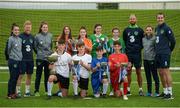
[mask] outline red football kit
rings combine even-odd
[[[112,86],[115,92],[118,90],[119,90],[119,84],[120,86],[119,79],[120,69],[121,69],[120,67],[116,67],[116,64],[127,63],[128,63],[128,59],[126,54],[121,54],[121,53],[119,54],[111,54],[109,57],[110,74],[110,78],[111,80]],[[127,93],[127,87],[128,83],[126,82],[123,83],[124,89],[124,95],[128,94]]]

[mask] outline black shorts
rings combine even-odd
[[[132,64],[133,67],[133,64],[135,68],[141,68],[142,63],[141,54],[142,53],[138,54],[127,54],[129,62],[133,63]]]
[[[79,88],[80,88],[84,90],[88,90],[88,85],[89,79],[87,78],[81,78],[80,76],[79,84]]]
[[[22,61],[22,65],[20,74],[26,74],[24,73],[29,74],[33,74],[34,65],[34,61]]]
[[[69,78],[63,77],[62,75],[56,74],[54,75],[57,77],[57,81],[54,81],[54,83],[56,83],[60,82],[60,84],[61,88],[68,89],[69,89]]]
[[[170,55],[166,54],[158,54],[155,56],[155,60],[157,67],[158,68],[169,68],[170,66]]]

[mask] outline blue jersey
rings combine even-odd
[[[94,94],[98,93],[100,89],[101,83],[101,81],[103,77],[103,70],[100,68],[98,68],[97,71],[92,73],[91,76],[91,82]],[[100,58],[102,59],[93,58],[92,60],[91,67],[94,68],[95,68],[97,63],[101,63],[104,62],[108,63],[108,59],[104,57]]]
[[[175,40],[174,35],[171,29],[164,23],[162,24],[157,26],[155,30],[156,40],[155,48],[156,54],[166,54],[170,55],[173,50],[175,46]]]
[[[26,61],[33,61],[33,57],[34,43],[34,37],[30,34],[22,33],[21,35],[20,33],[20,37],[22,40],[22,49],[23,59],[21,60]]]

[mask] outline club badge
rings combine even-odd
[[[135,30],[134,35],[137,36],[138,34],[137,30],[136,32]]]

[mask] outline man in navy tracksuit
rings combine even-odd
[[[123,31],[123,39],[125,43],[126,49],[126,53],[128,57],[129,62],[133,65],[132,66],[134,65],[136,69],[137,79],[139,87],[139,95],[142,96],[143,96],[142,84],[141,67],[141,51],[143,47],[142,44],[142,40],[144,32],[140,27],[136,25],[137,20],[135,15],[133,14],[131,15],[130,16],[129,21],[130,25]],[[131,95],[130,93],[130,89],[131,79],[132,67],[129,71],[128,69],[128,91],[127,95]]]
[[[23,76],[26,72],[27,75],[25,88],[25,92],[24,97],[26,97],[30,96],[30,88],[31,80],[31,76],[33,73],[34,64],[33,57],[33,50],[35,50],[34,45],[34,38],[31,34],[32,24],[30,21],[26,21],[24,24],[24,31],[21,35],[20,33],[20,37],[22,40],[22,52],[23,56],[22,61],[22,66],[20,74],[18,80],[16,87],[16,90],[19,97],[21,96],[21,81],[23,77]]]
[[[157,68],[159,72],[163,88],[163,93],[159,96],[162,97],[165,99],[173,99],[172,96],[172,79],[171,74],[169,69],[170,63],[170,59],[171,53],[173,50],[175,46],[175,40],[174,35],[170,27],[165,23],[164,19],[165,17],[163,13],[158,13],[157,16],[157,20],[158,24],[155,30],[156,40],[156,46],[155,51],[156,49],[156,55],[155,59],[157,64]]]

